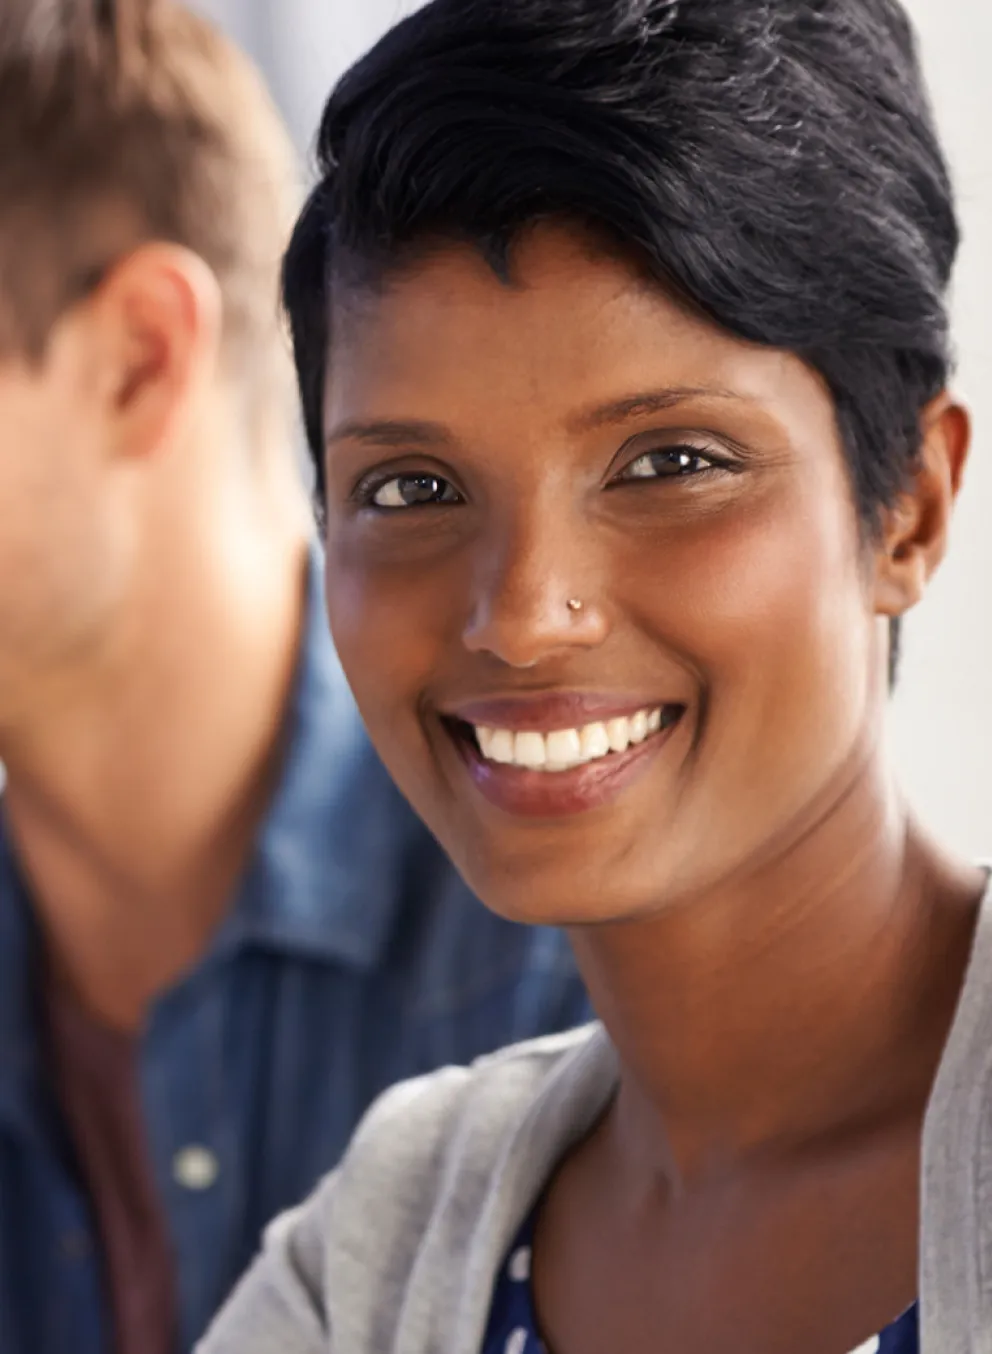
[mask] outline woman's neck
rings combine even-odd
[[[956,1004],[984,882],[982,872],[950,861],[917,830],[879,772],[864,770],[817,820],[771,858],[643,921],[579,930],[571,937],[593,1000],[618,1050],[624,1075],[611,1130],[642,1180],[663,1176],[668,1188],[724,1170],[757,1153],[794,1148],[891,1114],[923,1108]]]

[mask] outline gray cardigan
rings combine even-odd
[[[372,1108],[357,1133],[342,1164],[305,1205],[271,1225],[264,1249],[198,1350],[198,1354],[479,1354],[496,1274],[521,1223],[566,1149],[592,1126],[612,1093],[618,1076],[615,1055],[603,1030],[594,1024],[569,1034],[533,1041],[485,1059],[468,1069],[450,1069],[392,1089]],[[982,909],[964,988],[931,1099],[924,1131],[920,1268],[921,1341],[923,1354],[992,1354],[992,962],[992,885]]]

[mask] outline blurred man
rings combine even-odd
[[[585,1001],[561,937],[497,922],[474,902],[396,793],[365,742],[324,628],[319,565],[294,464],[287,348],[276,313],[277,268],[295,202],[293,165],[277,119],[251,69],[210,29],[174,5],[5,0],[0,30],[0,756],[8,771],[0,843],[0,1349],[3,1354],[165,1354],[190,1347],[256,1247],[265,1220],[304,1194],[332,1163],[368,1100],[394,1079],[585,1018]]]

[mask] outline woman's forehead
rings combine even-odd
[[[441,404],[448,418],[493,405],[560,424],[577,425],[600,408],[656,391],[697,391],[700,397],[750,403],[787,416],[822,416],[829,399],[819,376],[792,354],[743,341],[672,299],[630,260],[590,248],[588,239],[564,228],[550,227],[532,232],[515,250],[511,278],[501,279],[477,250],[458,245],[436,250],[373,290],[354,290],[336,304],[325,403],[325,427],[330,431],[344,420],[381,415],[434,419]]]

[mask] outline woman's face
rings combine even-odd
[[[831,401],[820,378],[793,355],[746,344],[682,310],[630,266],[565,228],[542,227],[519,243],[509,286],[470,248],[441,249],[371,294],[353,294],[335,309],[334,352],[327,387],[327,598],[334,639],[372,738],[395,779],[483,900],[509,918],[558,924],[638,917],[744,870],[784,848],[841,794],[876,740],[885,664],[884,623],[874,615],[871,560],[861,541]]]

